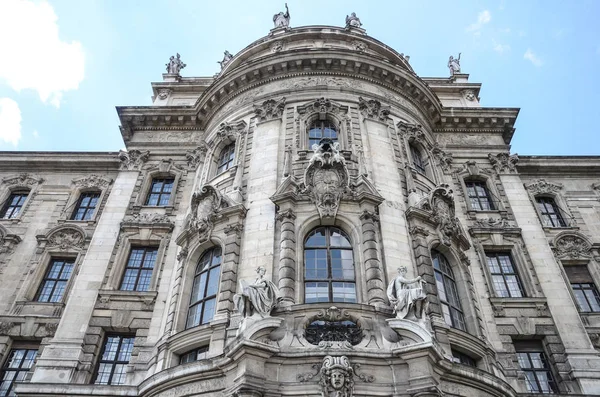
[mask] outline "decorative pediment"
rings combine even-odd
[[[497,173],[509,173],[516,172],[516,166],[519,160],[518,154],[500,153],[493,155],[492,153],[488,153],[488,158],[492,166]]]
[[[388,119],[391,112],[391,107],[389,106],[382,105],[380,101],[372,99],[367,100],[359,96],[359,109],[363,117],[371,119],[382,122],[387,122]]]
[[[470,248],[470,244],[460,223],[455,213],[455,206],[452,191],[447,184],[441,184],[429,192],[428,196],[423,198],[406,212],[408,217],[418,217],[427,224],[434,225],[439,238],[444,245],[451,246],[454,241],[461,250],[466,250]]]
[[[2,183],[10,187],[15,186],[26,186],[30,187],[30,188],[42,183],[45,180],[42,178],[38,178],[28,173],[24,173],[13,177],[3,178]]]
[[[254,105],[254,110],[257,118],[259,122],[261,122],[278,119],[282,118],[285,107],[285,97],[283,97],[279,100],[269,99],[265,101],[259,105]]]
[[[80,178],[73,179],[72,184],[79,188],[93,188],[104,189],[110,185],[113,180],[96,174],[90,174],[90,175]]]
[[[243,119],[238,121],[229,123],[230,122],[224,122],[220,124],[217,133],[217,140],[229,139],[231,141],[236,141],[237,137],[245,133],[247,129],[247,124]]]
[[[317,113],[319,115],[319,119],[324,120],[327,114],[344,115],[348,113],[348,107],[339,104],[324,97],[314,100],[303,105],[297,108],[298,114],[302,116],[306,116]]]
[[[556,236],[553,243],[553,250],[558,259],[586,259],[591,258],[592,254],[591,250],[592,246],[586,237],[577,233],[569,232],[565,232]]]
[[[563,184],[549,182],[543,179],[539,179],[530,183],[524,184],[525,188],[529,191],[534,195],[543,194],[554,194],[558,192],[563,188]]]
[[[149,151],[142,151],[134,149],[135,150],[126,151],[120,150],[118,156],[118,157],[121,162],[120,166],[120,170],[137,170],[139,171],[147,160],[148,160],[150,153]]]
[[[80,227],[76,225],[62,225],[52,229],[44,235],[40,235],[36,236],[39,244],[45,244],[46,247],[51,248],[55,248],[63,251],[70,250],[79,250],[85,247],[87,235],[85,231]]]
[[[329,139],[322,139],[319,144],[314,144],[313,149],[314,153],[304,174],[304,188],[303,193],[308,194],[317,207],[321,219],[326,218],[335,218],[342,197],[349,187],[349,176],[344,157],[339,153],[339,143],[333,142]]]

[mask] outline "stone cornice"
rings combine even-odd
[[[118,152],[24,152],[1,152],[0,161],[0,168],[4,171],[21,173],[25,171],[57,171],[66,170],[71,171],[74,169],[81,171],[90,171],[98,173],[102,173],[112,170],[117,171],[119,167],[119,161],[117,157]]]
[[[494,132],[501,132],[505,143],[509,144],[515,131],[514,127],[520,108],[456,108],[443,108],[440,123],[435,127],[435,132],[466,132],[471,131]]]

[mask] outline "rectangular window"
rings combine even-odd
[[[138,247],[136,248],[132,248],[128,259],[120,289],[126,291],[148,291],[157,255],[158,249],[155,247]]]
[[[206,359],[208,354],[209,346],[207,345],[208,346],[203,346],[183,354],[180,357],[180,364],[184,364],[197,361]]]
[[[126,368],[130,360],[135,338],[131,336],[111,335],[106,338],[99,362],[97,375],[94,383],[102,385],[120,385],[124,384],[126,375]]]
[[[64,259],[53,258],[46,273],[36,296],[36,301],[41,302],[61,302],[62,300],[65,289],[73,270],[74,264],[74,259]]]
[[[99,192],[85,192],[80,195],[77,205],[72,215],[72,220],[90,220],[96,208],[100,194]]]
[[[0,396],[16,396],[12,390],[15,382],[24,382],[26,375],[33,365],[34,362],[37,355],[38,349],[11,349],[0,373]]]
[[[24,204],[28,196],[29,192],[25,191],[20,191],[18,192],[13,192],[6,201],[1,213],[0,218],[5,219],[12,219],[17,217],[21,211]]]
[[[491,275],[493,286],[497,296],[502,297],[523,297],[524,295],[520,279],[514,265],[510,254],[499,252],[493,252],[491,253],[486,253],[488,267]]]
[[[426,165],[418,149],[412,145],[409,145],[413,162],[413,165],[418,172],[424,175],[426,175]]]
[[[564,267],[570,283],[580,312],[600,312],[600,296],[586,265],[570,265]]]
[[[160,178],[156,178],[152,180],[150,192],[149,193],[145,205],[152,206],[167,206],[169,202],[173,187],[174,183],[174,179]]]
[[[496,208],[493,201],[490,193],[487,188],[486,183],[482,181],[465,181],[465,183],[467,190],[471,206],[471,209],[478,211],[495,210]]]
[[[463,353],[453,349],[451,351],[453,360],[456,364],[457,363],[473,367],[476,367],[476,362],[474,359],[467,355]]]
[[[543,226],[548,227],[567,227],[566,223],[560,211],[553,198],[547,197],[536,197],[536,200],[542,219]]]
[[[552,372],[540,342],[535,341],[515,341],[515,347],[517,354],[519,365],[525,376],[526,385],[529,392],[536,393],[552,394],[557,392],[556,384],[553,378]]]

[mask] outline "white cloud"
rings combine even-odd
[[[76,41],[66,42],[60,40],[56,14],[53,9],[46,1],[36,2],[25,0],[0,0],[0,13],[3,17],[0,26],[0,61],[0,81],[4,80],[14,90],[32,89],[37,91],[42,101],[58,107],[64,92],[77,89],[84,76],[84,55],[81,43]]]
[[[32,134],[34,138],[37,138],[35,139],[39,138],[39,132],[36,130],[34,130]]]
[[[0,98],[0,141],[9,142],[16,146],[21,138],[21,112],[17,103],[13,100],[9,98]]]
[[[498,43],[494,41],[493,42],[494,47],[493,48],[497,53],[502,54],[509,51],[512,48],[509,46],[511,45]]]
[[[527,49],[527,50],[524,54],[524,59],[529,60],[533,65],[537,67],[541,67],[543,65],[543,61],[535,54],[530,50],[532,49]]]
[[[488,10],[484,10],[478,14],[478,18],[476,22],[467,27],[466,31],[472,32],[476,35],[479,35],[480,33],[481,28],[486,24],[490,22],[491,18],[491,14]]]

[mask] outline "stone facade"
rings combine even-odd
[[[480,107],[479,86],[459,71],[448,78],[418,78],[406,58],[351,24],[347,27],[278,27],[228,60],[215,78],[189,78],[170,71],[154,86],[153,106],[117,107],[126,153],[0,153],[0,199],[5,220],[0,218],[0,358],[4,369],[16,349],[37,350],[37,358],[22,382],[11,386],[18,396],[345,396],[498,396],[536,395],[536,388],[548,387],[557,395],[600,395],[600,311],[596,285],[600,285],[600,157],[517,156],[509,151],[518,109]],[[235,310],[237,298],[258,306],[256,295],[245,290],[265,285],[279,295],[271,313],[240,314]],[[48,267],[60,259],[73,265],[62,294],[53,289],[49,300],[41,289],[52,279]],[[134,250],[154,255],[146,278],[137,277],[133,288],[123,288]],[[98,200],[84,220],[75,219],[86,192]],[[535,353],[547,362],[537,373],[523,363]],[[24,195],[17,215],[6,215],[10,197]],[[118,340],[122,361],[111,361],[108,340]],[[311,245],[315,230],[329,233],[316,247]],[[110,381],[100,382],[101,365],[108,363]],[[418,315],[407,316],[418,298]],[[132,349],[123,354],[125,340],[132,341]]]

